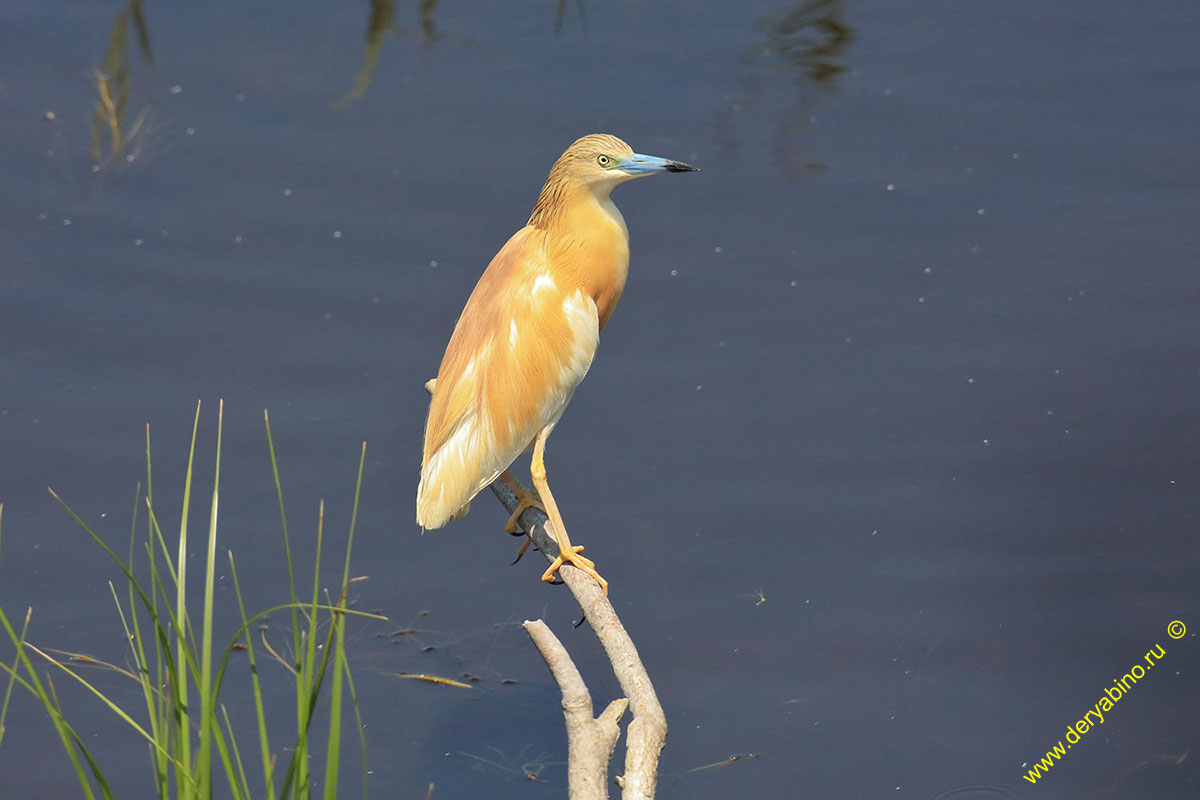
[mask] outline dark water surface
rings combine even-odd
[[[106,582],[120,576],[45,492],[52,485],[115,547],[124,549],[151,423],[157,501],[176,517],[194,402],[203,399],[198,497],[208,492],[217,398],[225,398],[220,547],[234,549],[252,609],[284,601],[286,583],[261,411],[271,410],[299,563],[311,564],[318,499],[336,550],[342,546],[361,441],[369,453],[354,563],[359,607],[387,613],[394,625],[360,624],[350,645],[368,740],[369,797],[456,798],[564,797],[566,751],[557,691],[518,622],[543,615],[569,645],[600,704],[618,688],[565,592],[539,583],[537,558],[513,567],[501,509],[483,495],[468,520],[423,538],[412,521],[426,393],[457,312],[489,257],[526,218],[551,162],[577,135],[602,130],[703,169],[617,189],[633,240],[630,283],[591,372],[548,446],[548,469],[574,538],[587,543],[655,680],[672,728],[662,763],[661,797],[966,798],[1200,798],[1200,656],[1194,636],[1167,637],[1172,619],[1200,631],[1200,263],[1200,6],[1190,2],[646,3],[542,2],[397,5],[369,76],[363,70],[368,4],[146,3],[152,70],[131,28],[113,50],[123,3],[16,0],[0,11],[0,499],[4,504],[0,602],[12,616],[33,605],[32,641],[123,662],[125,645]],[[46,716],[18,691],[0,752],[0,797],[70,798],[79,792]],[[147,796],[146,748],[93,700],[71,694],[73,717],[123,798]],[[1155,644],[1167,655],[1035,787],[1021,776]],[[90,153],[100,70],[118,95],[124,60],[128,97],[116,152],[107,130]],[[469,693],[395,678],[403,671],[479,678]],[[244,719],[245,678],[234,666],[226,699]],[[235,600],[225,578],[217,595],[231,627]],[[98,676],[105,688],[140,702],[116,677]],[[286,700],[282,670],[267,682]],[[694,768],[752,752],[728,767]]]

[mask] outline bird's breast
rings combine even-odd
[[[569,213],[564,213],[553,230],[547,232],[547,251],[549,271],[566,285],[580,290],[595,303],[601,329],[615,309],[626,283],[629,260],[629,246],[627,229],[622,215],[609,198],[598,199],[590,196],[573,205]]]

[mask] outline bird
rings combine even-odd
[[[548,483],[544,460],[546,442],[594,359],[600,334],[618,304],[628,275],[629,241],[625,220],[609,196],[614,187],[626,181],[660,173],[695,172],[697,168],[679,161],[635,153],[627,143],[610,134],[589,134],[574,141],[553,164],[528,221],[495,255],[476,284],[455,324],[435,379],[425,384],[431,393],[416,504],[416,520],[423,530],[437,529],[466,514],[474,496],[504,472],[519,455],[532,447],[531,476],[537,496],[524,491],[506,529],[516,533],[519,516],[529,507],[540,507],[550,520],[559,553],[541,578],[551,583],[562,564],[571,564],[593,578],[607,595],[608,585],[579,547],[572,544]]]

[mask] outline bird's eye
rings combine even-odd
[[[611,159],[606,155],[599,155],[597,158],[597,162],[599,166],[603,167],[607,167],[611,164]]]

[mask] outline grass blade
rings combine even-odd
[[[202,707],[200,725],[199,759],[197,765],[198,788],[203,798],[211,795],[211,747],[216,706],[215,694],[212,690],[212,652],[213,602],[215,578],[215,561],[217,528],[222,434],[223,424],[223,399],[218,404],[218,420],[214,482],[212,495],[205,566],[200,667],[201,671],[200,690]]]
[[[74,769],[82,791],[87,800],[95,800],[95,795],[80,762],[76,749],[76,745],[86,754],[86,749],[68,724],[55,699],[38,677],[27,655],[24,634],[27,630],[31,617],[32,609],[27,610],[21,636],[17,635],[4,611],[0,607],[0,622],[17,650],[17,659],[28,675],[28,680],[18,676],[15,670],[10,672],[20,683],[40,700],[47,711]],[[98,768],[91,759],[89,754],[85,756],[89,763],[93,775],[102,785],[102,776]],[[0,664],[4,669],[8,670],[7,664]]]
[[[332,684],[330,690],[329,728],[326,757],[324,793],[325,800],[336,800],[340,761],[343,676],[349,674],[349,667],[345,655],[345,616],[340,612],[346,608],[350,580],[350,565],[352,548],[357,519],[365,460],[366,445],[364,441],[361,451],[343,570],[341,590],[338,605],[339,611],[333,613],[331,624],[336,630],[334,648],[335,660]],[[359,714],[355,700],[356,720]]]
[[[228,557],[240,614],[245,632],[244,640],[248,657],[259,737],[259,744],[262,762],[263,778],[268,800],[275,800],[275,792],[273,782],[273,762],[270,749],[260,681],[249,620],[247,618],[244,604],[232,551],[228,551]]]
[[[176,655],[175,664],[177,671],[174,683],[177,693],[175,708],[177,720],[176,752],[183,773],[191,784],[191,740],[189,716],[189,698],[187,674],[188,648],[186,593],[187,535],[193,465],[201,405],[198,400],[196,409],[185,475],[176,566],[176,604],[175,619]],[[190,800],[191,796],[178,782],[180,800]]]

